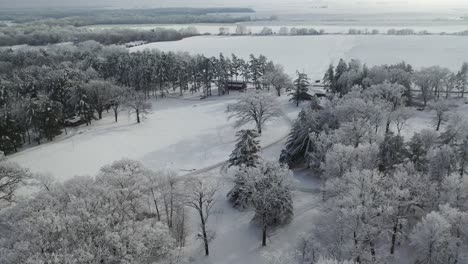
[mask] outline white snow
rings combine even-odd
[[[227,159],[234,146],[236,128],[233,128],[233,121],[228,121],[225,111],[227,104],[234,102],[236,95],[228,97],[213,97],[202,101],[197,97],[182,99],[159,99],[153,102],[153,110],[141,124],[136,124],[134,116],[130,116],[125,112],[121,112],[119,123],[114,123],[113,116],[110,112],[102,120],[95,122],[90,127],[82,126],[69,132],[69,136],[63,135],[55,140],[20,152],[9,157],[10,160],[15,161],[34,172],[51,174],[61,180],[68,179],[76,175],[94,175],[102,166],[123,158],[138,159],[151,169],[168,168],[174,169],[182,174],[192,170],[206,167]],[[266,145],[283,137],[289,132],[289,122],[282,117],[268,125],[262,137],[262,144]],[[283,96],[282,104],[286,104],[287,97]]]
[[[129,49],[135,51],[150,49],[158,49],[164,51],[181,51],[196,54],[200,53],[209,56],[217,56],[221,53],[229,55],[233,53],[246,59],[251,54],[257,55],[262,54],[276,63],[283,64],[287,73],[293,76],[297,70],[306,72],[312,79],[321,79],[330,62],[336,64],[340,58],[349,59],[356,58],[369,65],[375,65],[397,63],[403,60],[417,68],[427,66],[438,65],[449,68],[454,71],[459,69],[464,61],[468,61],[468,37],[431,35],[427,36],[388,36],[384,35],[370,36],[335,35],[325,35],[321,36],[235,36],[203,36],[184,39],[180,41],[151,43]]]

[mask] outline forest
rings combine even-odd
[[[468,241],[468,207],[468,120],[465,114],[456,112],[456,100],[464,97],[467,82],[466,63],[457,74],[436,66],[415,71],[409,64],[386,65],[368,68],[355,60],[347,63],[342,60],[336,67],[330,66],[323,80],[330,92],[329,96],[321,101],[315,100],[303,108],[295,122],[280,160],[292,167],[305,166],[321,179],[321,203],[315,226],[301,238],[298,246],[299,256],[289,258],[285,263],[310,263],[399,263],[404,260],[413,263],[467,263]],[[433,127],[407,133],[402,132],[410,119],[418,113],[414,106],[419,109],[430,108],[433,114]]]
[[[200,23],[230,23],[241,22],[250,20],[250,16],[245,16],[246,13],[254,13],[255,11],[250,8],[164,8],[142,9],[96,9],[58,8],[56,9],[5,9],[0,12],[0,21],[11,21],[16,23],[37,22],[43,22],[51,24],[64,24],[76,26],[81,26],[101,24],[166,24],[173,23],[177,24]]]

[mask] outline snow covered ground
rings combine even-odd
[[[227,104],[235,101],[236,95],[217,97],[201,100],[197,97],[191,97],[184,99],[167,98],[153,101],[153,110],[141,124],[136,124],[135,117],[123,112],[118,123],[114,123],[113,116],[110,112],[102,120],[95,122],[89,127],[83,126],[72,130],[53,141],[27,149],[9,157],[13,161],[15,161],[34,172],[51,174],[58,179],[65,180],[77,175],[93,175],[104,165],[123,158],[138,159],[151,169],[170,168],[184,174],[226,160],[233,148],[236,130],[233,126],[233,121],[228,121],[225,111]],[[288,133],[290,125],[287,119],[281,118],[268,125],[262,139],[262,144],[266,145],[284,137]],[[298,111],[287,103],[285,95],[281,102],[284,106],[285,111]]]
[[[430,36],[388,36],[384,35],[370,36],[335,35],[326,35],[322,36],[240,36],[236,37],[208,36],[193,37],[174,42],[168,42],[150,43],[129,49],[135,51],[147,49],[158,49],[164,51],[174,51],[189,52],[193,54],[201,53],[207,56],[218,56],[220,52],[228,56],[232,53],[247,59],[250,54],[262,54],[276,63],[283,64],[287,73],[293,76],[297,70],[306,72],[312,79],[321,79],[330,62],[336,64],[340,58],[349,59],[356,58],[369,65],[388,64],[401,62],[403,60],[417,68],[427,66],[438,65],[449,68],[454,71],[459,69],[464,61],[468,61],[468,37],[434,35]]]

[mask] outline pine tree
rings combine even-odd
[[[7,113],[0,119],[0,151],[2,151],[6,154],[12,151],[17,151],[17,147],[21,146],[21,133],[20,129],[15,121],[9,113]]]
[[[307,74],[297,72],[298,77],[294,82],[295,88],[293,92],[288,95],[292,95],[292,98],[289,100],[295,102],[297,107],[298,107],[300,102],[302,101],[311,100],[312,96],[308,93],[308,87],[310,84]]]
[[[330,64],[328,69],[324,76],[323,81],[325,87],[327,91],[331,92],[334,91],[335,87],[335,77],[334,68],[332,64]]]
[[[259,136],[257,132],[253,130],[242,130],[236,133],[237,138],[238,136],[238,141],[236,145],[234,150],[230,156],[229,163],[229,167],[234,166],[239,166],[243,165],[247,167],[254,167],[257,165],[259,158],[258,152],[260,151],[259,141],[257,139]]]
[[[343,74],[348,71],[348,66],[346,62],[342,59],[341,58],[335,70],[334,81],[334,88],[332,91],[333,93],[337,93],[341,95],[345,94],[344,93],[343,89],[346,88],[341,86],[338,81]]]
[[[42,136],[49,140],[53,140],[55,136],[60,135],[62,127],[63,122],[62,111],[62,106],[59,102],[53,101],[45,101],[42,106],[42,110],[40,115],[41,119],[40,128]]]

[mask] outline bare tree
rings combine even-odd
[[[277,103],[276,99],[273,95],[269,93],[259,92],[248,92],[240,97],[237,103],[229,104],[226,111],[229,119],[233,118],[237,119],[235,126],[238,127],[242,126],[251,122],[255,122],[258,134],[261,134],[263,126],[267,121],[274,119],[280,115],[280,110]]]
[[[284,69],[282,65],[275,65],[273,70],[270,71],[266,73],[265,74],[264,78],[268,84],[270,84],[274,87],[276,91],[278,96],[281,96],[281,89],[287,89],[293,87],[293,84],[291,79],[284,71]]]
[[[448,100],[439,100],[435,101],[430,104],[430,109],[435,111],[434,124],[435,122],[436,131],[440,131],[440,126],[447,121],[448,121],[449,117],[449,112],[452,106]]]
[[[198,213],[201,221],[200,226],[202,234],[201,235],[204,244],[205,254],[207,257],[209,254],[209,242],[212,238],[214,234],[212,232],[210,235],[207,229],[207,225],[209,218],[214,212],[215,199],[214,199],[217,189],[217,187],[209,184],[199,179],[191,179],[187,181],[188,189],[184,195],[184,203],[189,207],[195,209]]]
[[[398,134],[400,134],[403,129],[406,125],[408,120],[414,116],[414,112],[411,108],[407,107],[402,107],[395,110],[395,111],[391,113],[391,118],[395,124]]]
[[[109,104],[113,111],[114,112],[115,122],[118,122],[118,115],[119,113],[122,109],[128,98],[126,98],[125,90],[121,87],[117,86],[114,86],[111,92],[110,101],[109,99]]]
[[[149,111],[151,108],[151,104],[148,102],[143,93],[140,93],[133,90],[130,90],[127,94],[127,100],[126,105],[129,109],[130,113],[132,112],[136,114],[137,122],[138,123],[142,122],[141,121],[141,116],[149,113]]]
[[[84,86],[84,90],[91,105],[97,113],[99,119],[102,119],[102,113],[110,103],[114,86],[113,84],[107,81],[91,81]]]
[[[14,196],[17,190],[24,182],[29,176],[28,171],[22,168],[17,164],[12,162],[2,161],[2,154],[0,151],[0,209],[3,203],[8,204],[14,200]]]

